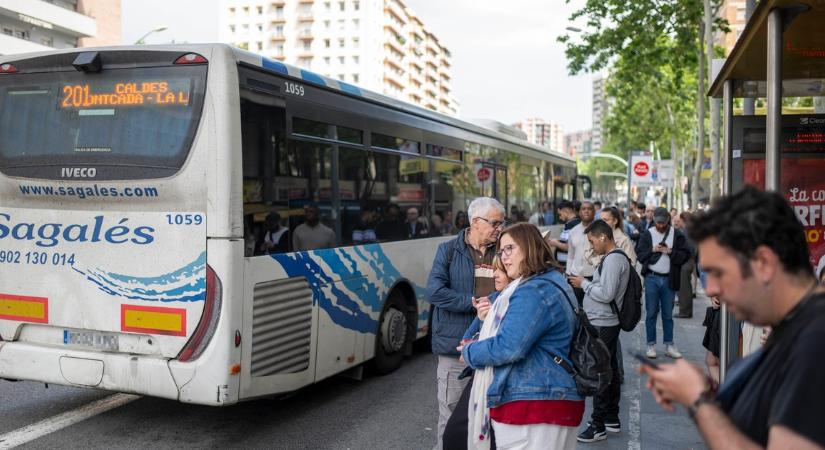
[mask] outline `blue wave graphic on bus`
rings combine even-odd
[[[181,268],[171,272],[151,277],[142,277],[109,272],[99,269],[91,269],[81,270],[75,267],[73,269],[95,285],[102,291],[108,294],[133,300],[168,302],[196,302],[205,300],[206,288],[205,270],[206,264],[206,252],[202,252],[195,260]]]
[[[289,254],[276,254],[271,256],[283,267],[289,277],[306,277],[313,292],[313,301],[328,313],[333,322],[343,327],[364,333],[377,334],[379,318],[384,299],[393,285],[403,277],[377,243],[348,249],[338,249],[322,250]],[[413,286],[417,296],[423,296],[424,289],[418,286]],[[340,284],[334,281],[340,277]]]

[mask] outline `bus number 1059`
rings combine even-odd
[[[201,225],[203,222],[203,216],[199,214],[166,214],[167,221],[169,225]]]

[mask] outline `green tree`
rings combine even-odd
[[[647,149],[652,142],[664,157],[685,158],[696,147],[691,130],[697,125],[697,82],[702,20],[704,11],[702,2],[695,0],[587,0],[583,7],[570,16],[571,22],[585,20],[586,30],[559,37],[559,41],[565,44],[569,71],[573,74],[590,71],[609,70],[608,93],[614,103],[605,122],[606,139],[603,150],[627,158],[632,150]],[[717,27],[724,29],[724,22],[717,20]],[[719,0],[714,0],[714,5],[718,7]]]

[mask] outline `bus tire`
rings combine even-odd
[[[375,356],[373,360],[373,367],[380,374],[388,374],[399,368],[403,361],[406,351],[414,336],[410,330],[415,328],[410,324],[404,295],[396,289],[388,297],[380,317],[376,338]]]

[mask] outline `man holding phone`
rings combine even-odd
[[[607,431],[615,433],[620,432],[619,407],[621,396],[621,378],[618,354],[619,350],[618,343],[621,329],[618,313],[621,309],[631,270],[635,270],[630,264],[629,258],[616,246],[612,227],[602,220],[592,222],[584,231],[586,236],[595,254],[604,256],[594,272],[592,282],[581,276],[570,276],[569,281],[573,287],[584,290],[583,307],[591,324],[598,330],[599,337],[604,343],[610,353],[610,360],[612,376],[609,384],[604,390],[593,397],[593,411],[587,427],[577,437],[577,441],[588,443],[607,439]]]
[[[825,449],[825,388],[822,383],[825,373],[825,361],[821,350],[825,335],[825,288],[818,285],[811,266],[805,232],[794,211],[781,195],[747,187],[735,195],[723,198],[709,211],[691,219],[688,228],[691,237],[699,246],[700,264],[707,273],[707,295],[717,298],[740,320],[773,329],[764,347],[730,367],[717,393],[702,370],[682,360],[655,368],[643,365],[639,370],[650,377],[647,384],[657,402],[672,412],[675,403],[686,406],[710,449]]]
[[[691,256],[684,233],[670,225],[670,214],[666,208],[658,207],[653,212],[654,225],[643,233],[638,244],[637,254],[638,260],[643,265],[642,274],[645,278],[645,308],[646,312],[645,323],[648,348],[645,356],[656,359],[657,332],[656,327],[659,314],[661,311],[665,355],[675,359],[683,357],[674,344],[673,329],[673,310],[675,294],[680,285],[681,267]]]

